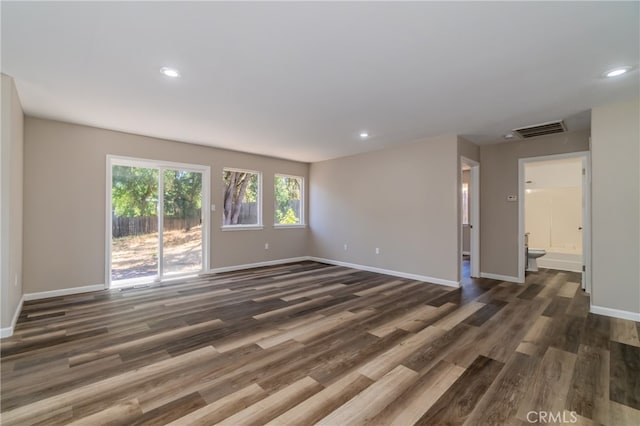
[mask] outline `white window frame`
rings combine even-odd
[[[250,224],[222,225],[221,227],[222,231],[260,230],[263,230],[263,224],[262,215],[263,211],[262,204],[263,196],[262,192],[263,190],[262,186],[263,186],[262,172],[254,170],[248,169],[228,167],[223,167],[222,174],[222,183],[224,186],[224,173],[228,171],[233,172],[240,172],[256,174],[258,178],[257,203],[257,224]],[[222,219],[224,224],[224,188],[223,190],[223,204],[221,209]]]
[[[105,275],[105,289],[126,287],[138,284],[153,282],[163,282],[206,273],[209,269],[209,254],[210,250],[209,239],[209,232],[210,216],[208,207],[210,203],[210,167],[201,165],[114,155],[108,154],[106,158],[106,240],[105,252],[106,256]],[[159,247],[158,274],[154,277],[145,277],[121,280],[115,286],[111,278],[112,258],[111,254],[112,242],[112,168],[117,165],[133,167],[154,168],[159,170],[159,184],[162,188],[163,170],[183,170],[202,173],[202,207],[201,211],[202,217],[202,267],[199,271],[189,272],[182,274],[164,274],[163,267],[163,256],[162,243]],[[158,209],[163,202],[163,194],[159,192]],[[159,221],[159,236],[162,232],[162,221]]]
[[[305,195],[305,180],[303,176],[289,175],[290,174],[275,173],[274,176],[273,188],[274,190],[274,212],[273,216],[274,222],[274,228],[286,229],[297,228],[305,228],[306,226],[305,217],[306,219],[305,208],[305,202],[306,204]],[[300,212],[300,223],[296,224],[275,224],[275,206],[276,202],[275,195],[275,177],[280,177],[298,179],[301,181],[301,188],[300,201],[301,205]]]

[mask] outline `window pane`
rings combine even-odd
[[[195,272],[202,270],[202,222],[201,218],[202,210],[202,173],[180,170],[165,170],[163,174],[164,193],[163,244],[163,266],[165,274]]]
[[[302,224],[302,214],[303,204],[302,195],[303,179],[300,177],[295,177],[276,175],[275,178],[275,224],[287,225]]]
[[[112,165],[112,236],[111,259],[111,277],[112,281],[144,277],[152,277],[158,275],[158,220],[157,213],[158,191],[158,170],[153,168],[133,167],[117,165]]]
[[[259,185],[260,181],[258,173],[246,171],[228,170],[225,169],[223,173],[224,196],[223,225],[227,226],[240,225],[260,225],[260,214]]]

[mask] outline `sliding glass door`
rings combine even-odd
[[[112,165],[112,204],[111,215],[112,219],[111,270],[111,280],[116,281],[158,276],[158,180],[159,174],[157,169],[120,165]]]
[[[207,167],[169,163],[160,163],[142,160],[109,157],[110,182],[109,225],[110,232],[108,281],[115,285],[161,280],[166,277],[198,273],[205,269],[207,209],[202,209],[208,203],[204,186],[208,183],[209,171]]]
[[[164,192],[163,201],[164,210],[163,219],[163,245],[163,273],[168,274],[177,274],[202,271],[203,262],[202,205],[202,173],[182,170],[163,170],[163,188]]]

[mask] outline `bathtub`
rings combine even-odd
[[[547,254],[537,259],[538,267],[552,269],[577,272],[582,272],[582,255],[579,253],[574,253],[555,251],[551,250],[547,250]]]

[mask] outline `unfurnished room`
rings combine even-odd
[[[497,425],[560,424],[638,426],[640,420],[640,2],[501,2],[41,1],[0,1],[1,71],[0,232],[0,425],[397,425]]]

